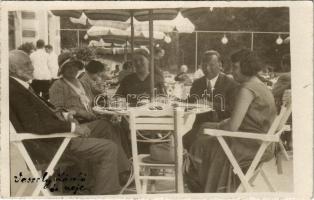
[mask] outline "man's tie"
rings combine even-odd
[[[212,97],[211,98],[212,92],[212,88],[210,80],[207,80],[207,93],[209,96],[209,101],[211,101]]]

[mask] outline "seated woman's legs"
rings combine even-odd
[[[226,192],[228,188],[228,178],[230,169],[230,165],[217,139],[214,137],[202,134],[205,128],[217,128],[217,123],[205,123],[201,125],[198,137],[192,145],[189,151],[191,164],[189,169],[185,177],[187,183],[191,192]]]
[[[117,166],[118,152],[117,145],[110,140],[91,138],[73,138],[67,150],[68,153],[75,156],[80,159],[90,161],[95,168],[94,175],[93,177],[87,177],[86,181],[95,180],[92,189],[92,194],[98,195],[105,194],[117,194],[120,189]]]
[[[95,120],[95,121],[86,124],[91,130],[91,135],[88,137],[95,138],[102,138],[110,140],[117,144],[118,152],[118,166],[119,172],[129,171],[130,164],[125,152],[121,144],[121,140],[119,132],[117,132],[110,122],[106,120]]]

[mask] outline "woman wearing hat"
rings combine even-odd
[[[59,63],[59,74],[61,78],[55,81],[51,87],[49,91],[51,103],[58,109],[65,109],[74,112],[74,117],[80,123],[86,123],[88,127],[92,131],[97,133],[93,135],[101,138],[110,139],[114,141],[118,145],[119,155],[119,161],[118,159],[119,167],[119,171],[122,172],[129,170],[129,163],[125,153],[121,145],[121,141],[119,133],[115,129],[110,122],[104,119],[97,119],[97,116],[93,113],[92,109],[92,95],[91,91],[87,88],[76,78],[79,70],[83,69],[84,65],[83,63],[70,53],[63,53],[58,57]]]
[[[92,112],[92,96],[91,90],[82,84],[77,77],[78,72],[83,69],[84,65],[81,61],[77,59],[70,53],[64,53],[59,56],[58,60],[59,64],[59,70],[58,75],[62,77],[53,83],[49,91],[49,95],[51,95],[50,101],[58,108],[70,110],[76,112],[75,117],[80,123],[84,122],[88,122],[97,119],[96,115]]]
[[[150,82],[149,59],[149,53],[147,50],[143,49],[137,49],[134,53],[134,58],[133,65],[134,63],[135,72],[127,76],[121,81],[120,86],[115,94],[120,95],[127,97],[131,94],[133,98],[129,97],[128,99],[131,104],[136,104],[136,100],[138,96],[143,95],[147,95],[147,97],[150,93],[150,89],[151,85]],[[165,88],[162,74],[158,71],[160,73],[155,73],[155,84],[154,86],[157,90],[157,94],[165,94]]]

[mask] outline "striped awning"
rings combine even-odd
[[[82,16],[83,11],[81,10],[51,10],[52,13],[56,16],[65,17],[80,18],[81,14]]]
[[[88,37],[89,35],[89,39],[98,38],[102,38],[104,41],[112,43],[112,42],[120,44],[125,42],[130,39],[131,35],[129,31],[119,29],[111,28],[100,26],[92,26],[87,32]],[[148,31],[135,31],[134,34],[134,42],[137,44],[144,44],[148,42],[149,40],[149,35]],[[154,31],[154,40],[164,40],[166,35],[162,32],[160,32]]]
[[[180,9],[181,13],[182,13],[183,17],[185,17],[191,20],[191,21],[195,21],[196,20],[201,16],[205,14],[208,14],[213,11],[213,8],[211,7],[199,7],[197,8],[184,8]]]

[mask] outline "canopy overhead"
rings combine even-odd
[[[176,31],[182,33],[192,33],[195,29],[195,27],[193,23],[188,19],[183,17],[179,11],[177,17],[172,20],[155,20],[154,23],[153,27],[155,31],[164,32],[168,33],[171,32]],[[134,30],[137,31],[148,31],[148,23],[147,21],[143,22],[140,22],[136,20],[134,20]],[[130,27],[127,28],[130,29]]]
[[[105,41],[108,42],[112,42],[120,44],[130,40],[131,36],[130,32],[128,31],[123,30],[119,29],[111,28],[100,26],[93,26],[87,31],[87,35],[92,38],[101,38]],[[149,32],[147,31],[135,31],[134,34],[134,42],[137,44],[144,44],[148,42],[149,42]],[[164,40],[166,36],[163,32],[158,32],[154,31],[154,40]]]
[[[65,17],[80,18],[83,12],[82,10],[51,10],[52,13],[56,16]]]
[[[154,23],[154,31],[163,32],[169,33],[174,31],[182,33],[192,33],[195,29],[195,27],[193,23],[188,19],[183,17],[181,13],[179,12],[177,16],[172,20],[155,20]],[[130,18],[126,21],[102,20],[95,20],[88,18],[84,13],[79,17],[81,18],[76,18],[70,17],[70,21],[73,23],[77,23],[81,24],[86,25],[87,23],[93,26],[102,26],[130,31],[131,27],[131,22]],[[139,20],[134,19],[134,23],[133,21],[135,31],[148,31],[148,23],[147,21],[143,22],[137,21]]]
[[[148,9],[126,10],[119,9],[113,10],[100,9],[92,10],[85,10],[81,12],[81,15],[79,15],[79,11],[52,11],[53,15],[80,18],[83,12],[89,19],[94,20],[110,20],[126,22],[130,17],[131,31],[131,45],[132,56],[133,58],[134,35],[135,37],[134,25],[133,20],[135,19],[139,21],[149,21],[148,25],[149,35],[150,57],[149,61],[150,69],[150,75],[151,85],[150,92],[152,99],[154,96],[154,70],[155,72],[154,65],[154,31],[153,20],[173,20],[177,16],[180,9],[174,9],[165,8],[161,9],[147,8]],[[195,13],[193,12],[188,12],[188,10],[185,10],[185,14],[182,15],[188,17],[189,13]]]
[[[50,11],[55,15],[58,16],[67,17],[80,18],[83,12],[84,12],[87,17],[92,20],[106,20],[123,21],[127,21],[132,15],[136,20],[141,21],[148,21],[150,17],[149,14],[149,10],[133,10],[117,9],[113,10],[103,9],[97,9],[95,10],[54,10]],[[175,18],[177,16],[179,9],[170,9],[164,8],[166,9],[154,9],[152,16],[153,21],[154,20],[171,20]]]
[[[181,13],[182,13],[183,17],[185,17],[189,19],[193,22],[200,18],[201,16],[211,13],[213,11],[213,7],[200,7],[196,8],[184,8],[180,9]]]

